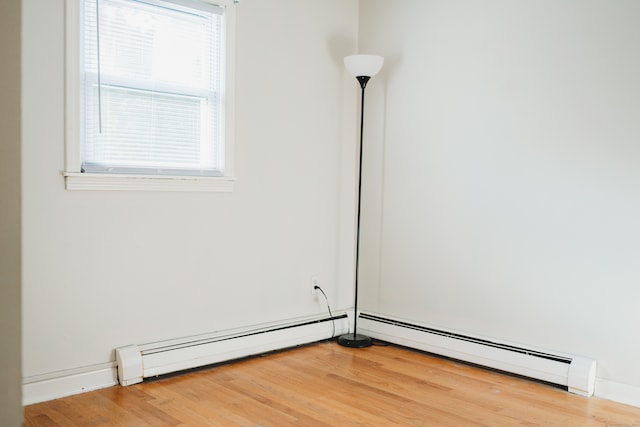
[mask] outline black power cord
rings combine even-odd
[[[330,338],[331,339],[333,339],[335,335],[335,320],[332,314],[330,306],[328,300],[327,296],[320,286],[316,285],[315,284],[314,289],[315,290],[316,289],[320,291],[323,295],[325,299],[330,317],[332,321],[332,334]]]

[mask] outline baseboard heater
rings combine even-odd
[[[342,314],[318,318],[304,319],[221,333],[215,333],[142,345],[129,345],[115,349],[119,383],[124,386],[141,382],[147,378],[228,361],[327,339],[347,332],[349,324],[347,314]]]
[[[595,385],[596,361],[585,357],[567,354],[562,354],[526,348],[483,338],[471,336],[372,314],[361,313],[358,318],[359,332],[374,338],[428,352],[510,373],[515,374],[566,387],[570,392],[585,396],[593,396]]]

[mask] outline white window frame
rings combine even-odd
[[[224,118],[224,135],[222,139],[224,156],[224,175],[219,177],[176,175],[110,174],[81,172],[81,71],[80,67],[81,61],[80,39],[81,35],[81,0],[65,0],[66,33],[65,120],[65,189],[70,190],[118,190],[232,192],[234,188],[234,110],[235,40],[235,5],[233,0],[202,0],[224,8],[222,32],[225,36],[225,74],[224,81],[225,89],[222,109]]]

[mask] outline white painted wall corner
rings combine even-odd
[[[640,387],[603,379],[596,379],[595,390],[594,396],[601,398],[637,407],[640,407]]]

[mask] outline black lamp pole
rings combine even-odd
[[[361,109],[360,132],[359,174],[358,186],[357,219],[356,245],[355,262],[355,273],[354,286],[355,290],[354,305],[354,324],[353,333],[349,333],[342,335],[338,338],[338,343],[343,346],[354,348],[364,348],[372,345],[372,339],[368,336],[357,334],[357,322],[358,314],[357,310],[358,304],[358,285],[359,263],[361,203],[362,173],[363,145],[364,102],[365,88],[367,83],[371,78],[368,76],[357,76],[356,78],[360,84],[361,88]]]

